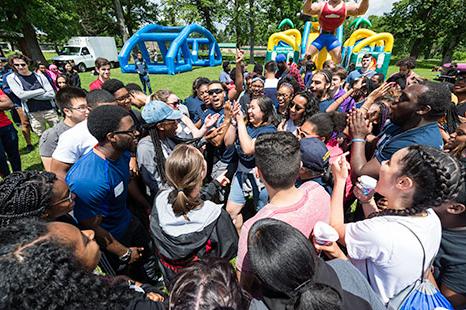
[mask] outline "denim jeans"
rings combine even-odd
[[[147,89],[149,92],[149,96],[152,92],[152,87],[151,89],[149,74],[145,74],[147,75],[139,75],[139,78],[143,87],[144,94],[146,94]]]
[[[21,171],[21,162],[20,155],[18,147],[18,137],[17,132],[12,123],[10,125],[0,128],[0,174],[3,176],[7,176],[10,172],[9,165],[8,167],[7,158],[10,163],[13,171]]]

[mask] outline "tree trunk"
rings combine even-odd
[[[215,35],[216,34],[216,30],[213,24],[211,8],[204,6],[200,0],[196,0],[196,5],[198,9],[202,14],[201,13],[203,20],[204,18],[204,24],[207,29],[213,34]]]
[[[421,53],[423,45],[423,39],[421,39],[417,38],[412,45],[410,53],[410,57],[413,57],[417,59]]]
[[[123,11],[120,0],[114,0],[115,11],[118,24],[122,35],[123,41],[123,43],[127,41],[129,39],[129,35],[126,27],[124,18]]]
[[[40,48],[39,44],[34,27],[30,22],[23,20],[23,23],[21,31],[24,37],[18,39],[18,44],[20,51],[34,61],[40,61],[46,64],[46,60]]]
[[[250,55],[250,64],[254,64],[254,50],[255,40],[254,21],[254,0],[249,0],[249,21],[250,31],[249,35]]]
[[[450,36],[449,40],[446,40],[446,41],[443,46],[442,51],[442,64],[449,63],[451,63],[453,57],[453,53],[456,46],[460,40],[461,38],[462,33],[459,31],[452,31],[453,35]]]

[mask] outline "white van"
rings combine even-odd
[[[113,37],[72,37],[64,47],[62,52],[60,55],[53,58],[53,63],[57,65],[59,68],[63,68],[66,62],[73,60],[77,68],[81,72],[83,72],[90,68],[94,68],[96,58],[101,57],[106,58],[111,63],[112,67],[118,66],[118,54],[115,41]]]

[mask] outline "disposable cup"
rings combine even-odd
[[[377,180],[369,176],[365,175],[364,175],[359,178],[359,184],[360,184],[362,188],[361,189],[364,195],[367,196],[371,194],[371,192],[373,192],[377,184]]]
[[[318,244],[323,245],[329,245],[333,242],[337,241],[339,238],[339,236],[337,232],[333,227],[326,223],[321,221],[318,221],[315,225],[313,230],[315,242]]]

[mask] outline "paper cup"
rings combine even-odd
[[[369,176],[365,175],[364,175],[359,178],[359,184],[360,184],[362,188],[361,189],[364,195],[367,196],[371,194],[371,192],[373,192],[377,184],[377,180]]]
[[[333,227],[326,223],[321,221],[318,221],[315,225],[313,230],[315,242],[318,244],[323,245],[329,245],[333,242],[337,241],[339,238],[339,236],[337,232]]]

